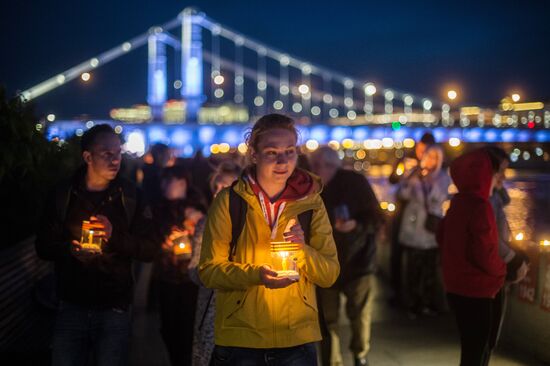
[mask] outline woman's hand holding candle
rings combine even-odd
[[[295,244],[300,244],[298,249],[302,249],[305,242],[304,233],[302,228],[299,222],[295,219],[290,219],[287,225],[283,234],[284,240],[288,242],[291,242]]]
[[[276,271],[272,270],[269,265],[262,265],[260,268],[260,280],[265,287],[271,289],[284,288],[298,281],[297,280],[286,277],[279,277]]]

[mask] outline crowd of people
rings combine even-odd
[[[36,241],[36,251],[41,258],[55,263],[58,310],[52,342],[53,365],[127,365],[134,277],[141,275],[141,262],[153,262],[149,301],[160,314],[160,332],[172,365],[343,365],[339,320],[342,295],[351,333],[350,349],[356,365],[368,365],[378,234],[390,224],[392,306],[403,306],[410,319],[437,315],[450,307],[454,311],[461,341],[461,365],[487,365],[498,338],[508,284],[521,280],[529,269],[527,257],[512,247],[504,207],[510,201],[503,184],[509,162],[505,151],[492,146],[465,153],[447,167],[444,152],[429,132],[420,139],[411,155],[398,160],[389,178],[396,198],[397,212],[389,223],[366,176],[345,168],[341,157],[331,147],[321,147],[300,161],[297,129],[292,119],[277,113],[260,117],[246,137],[247,151],[246,162],[227,160],[215,165],[176,161],[167,145],[157,144],[150,149],[149,162],[125,179],[120,171],[123,158],[120,138],[109,125],[95,125],[81,137],[83,166],[50,193]],[[283,244],[282,261],[296,271],[276,268],[273,261],[275,246]],[[101,241],[97,248],[89,246],[93,239]]]

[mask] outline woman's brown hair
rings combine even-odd
[[[295,126],[295,123],[293,119],[285,115],[273,113],[265,115],[256,122],[250,131],[246,133],[245,138],[249,153],[250,154],[252,149],[257,152],[258,145],[261,138],[263,136],[271,130],[276,129],[284,129],[293,133],[297,142],[298,138],[298,132]]]

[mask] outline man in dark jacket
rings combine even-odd
[[[341,364],[341,356],[339,352],[338,319],[341,292],[347,297],[346,312],[350,322],[352,334],[350,349],[354,355],[356,365],[367,365],[366,357],[370,347],[370,327],[373,296],[372,276],[375,270],[375,261],[376,245],[374,237],[382,222],[382,216],[377,199],[369,183],[365,177],[352,171],[340,169],[341,161],[335,151],[328,147],[323,147],[312,154],[310,161],[313,172],[319,175],[325,187],[321,194],[331,222],[341,270],[338,280],[331,288],[318,290],[319,298],[323,312],[324,319],[330,335],[323,338],[322,357],[323,365]]]
[[[40,258],[54,262],[60,304],[55,326],[53,341],[53,365],[85,365],[91,352],[98,365],[121,365],[126,363],[130,325],[129,310],[132,294],[131,259],[150,261],[158,251],[158,238],[152,222],[151,211],[144,203],[136,187],[131,183],[117,177],[121,161],[121,141],[109,125],[97,125],[86,132],[81,140],[82,154],[85,166],[77,171],[73,178],[59,185],[50,197],[37,234],[36,249]],[[101,251],[90,251],[80,243],[82,224],[85,220],[91,222],[103,242]]]

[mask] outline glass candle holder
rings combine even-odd
[[[192,255],[192,247],[191,242],[189,236],[185,234],[172,240],[173,246],[173,252],[178,258],[185,259],[190,259]]]
[[[95,224],[85,220],[82,223],[82,231],[80,243],[83,251],[92,252],[102,253],[102,248],[103,240],[99,235],[104,234],[100,229],[102,224],[96,223]]]
[[[272,264],[272,269],[278,273],[278,277],[284,277],[296,280],[300,278],[297,266],[296,255],[297,252],[300,248],[300,244],[284,241],[270,241]]]

